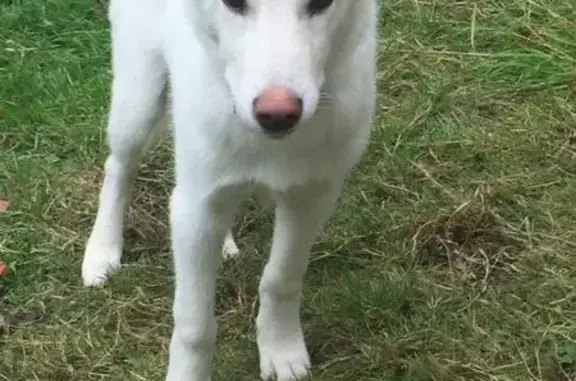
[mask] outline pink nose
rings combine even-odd
[[[280,133],[287,132],[293,129],[300,119],[302,114],[302,100],[285,88],[281,87],[270,87],[264,91],[261,95],[254,100],[253,107],[254,116],[260,125],[265,131],[273,133]]]

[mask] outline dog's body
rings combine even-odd
[[[266,191],[276,205],[276,219],[272,250],[260,284],[260,310],[256,321],[262,378],[292,381],[306,374],[310,365],[299,320],[300,295],[310,247],[318,231],[332,213],[346,175],[357,162],[367,146],[375,98],[376,0],[234,0],[112,0],[110,6],[114,76],[108,134],[111,153],[107,160],[96,221],[86,249],[82,270],[85,285],[103,284],[110,270],[121,265],[123,215],[140,160],[147,149],[154,144],[166,112],[166,89],[170,85],[175,142],[176,185],[171,198],[171,226],[176,278],[174,309],[175,326],[171,343],[167,381],[210,381],[210,366],[215,344],[214,290],[221,249],[230,256],[238,251],[229,230],[238,205],[256,189]]]

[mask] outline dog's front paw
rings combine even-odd
[[[121,245],[107,246],[109,245],[100,245],[89,242],[87,245],[82,266],[82,275],[84,286],[98,286],[105,283],[110,273],[121,266],[121,260],[122,250]]]
[[[267,344],[261,343],[259,347],[260,357],[260,362],[261,378],[265,381],[271,380],[282,381],[292,381],[301,380],[307,377],[310,367],[310,363],[309,356],[303,341],[296,340],[295,342],[287,343],[280,342],[271,344]]]

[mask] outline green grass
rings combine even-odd
[[[368,155],[352,175],[336,214],[318,239],[309,271],[302,314],[313,365],[313,380],[406,381],[570,381],[576,378],[576,4],[570,0],[429,0],[383,0],[378,115]],[[167,196],[173,181],[168,143],[155,150],[146,160],[127,222],[127,266],[102,290],[81,287],[80,269],[83,247],[94,219],[106,148],[104,134],[109,95],[109,39],[106,20],[96,1],[86,0],[0,0],[0,199],[10,199],[10,209],[0,217],[0,257],[11,269],[0,281],[0,311],[35,313],[39,320],[23,327],[5,327],[0,334],[0,381],[163,380],[171,327],[172,272],[167,231]],[[222,268],[218,294],[219,341],[213,380],[256,380],[258,373],[254,329],[257,284],[269,244],[270,214],[248,204],[236,227],[245,257]]]

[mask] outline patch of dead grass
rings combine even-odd
[[[472,195],[450,210],[440,211],[430,218],[423,217],[416,224],[415,232],[412,238],[412,252],[418,264],[439,269],[455,278],[486,283],[495,276],[513,276],[517,271],[514,265],[519,254],[526,248],[532,244],[533,240],[520,230],[512,228],[496,211],[500,201],[497,192],[486,193],[479,187]]]

